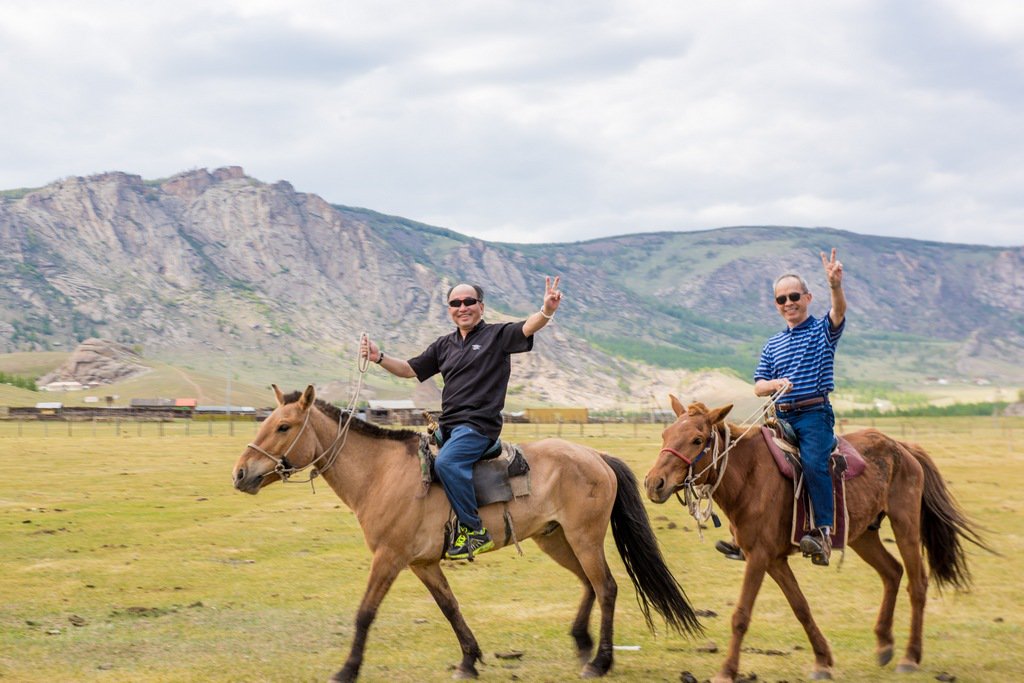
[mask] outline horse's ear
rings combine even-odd
[[[310,383],[302,394],[299,400],[299,405],[300,409],[304,410],[314,403],[316,398],[314,386]]]
[[[733,403],[728,405],[718,408],[710,412],[709,419],[712,424],[717,424],[724,420],[733,407]]]
[[[686,412],[685,408],[676,396],[672,394],[669,394],[670,402],[672,408],[674,412],[677,417]]]
[[[276,384],[272,384],[273,391],[274,391],[278,406],[284,405],[284,398],[283,394],[279,388]]]

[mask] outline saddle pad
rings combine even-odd
[[[790,453],[785,452],[778,442],[775,433],[768,426],[761,426],[762,435],[781,473],[789,479],[794,479],[794,465],[790,458],[795,457],[799,460],[799,455],[791,452],[792,447],[787,443]],[[853,445],[843,437],[837,437],[838,453],[844,457],[846,466],[842,473],[842,478],[846,480],[854,478],[863,472],[865,465],[863,458]],[[830,463],[833,468],[837,462],[836,452],[833,452]]]
[[[509,501],[516,497],[529,495],[529,466],[519,446],[502,442],[502,454],[492,459],[479,461],[474,465],[473,480],[478,508],[492,503]]]
[[[848,532],[845,482],[844,477],[845,473],[841,473],[836,466],[837,461],[833,458],[830,470],[833,484],[834,520],[831,532],[831,542],[833,550],[844,550],[847,543]],[[799,546],[802,537],[816,527],[811,506],[802,475],[795,488],[795,494],[793,510],[793,523],[791,541],[792,545]]]
[[[500,454],[485,460],[478,460],[473,466],[473,482],[478,508],[492,503],[509,501],[513,498],[530,495],[529,465],[518,445],[502,442],[502,450]],[[422,439],[420,451],[421,467],[424,485],[428,486],[432,483],[439,484],[434,468],[435,455],[429,446],[428,440]]]

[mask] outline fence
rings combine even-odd
[[[0,421],[0,435],[24,437],[63,437],[156,436],[164,437],[217,436],[254,435],[260,423],[253,417],[235,416],[218,416],[214,419],[205,418],[149,419],[126,416],[111,418],[85,420],[53,419],[30,419],[15,417]]]
[[[211,418],[144,419],[129,417],[83,420],[69,420],[61,418],[40,420],[15,417],[0,420],[0,438],[17,437],[71,438],[125,437],[136,436],[177,438],[222,436],[252,438],[260,423],[255,417],[218,415]],[[841,434],[868,427],[876,428],[900,440],[911,441],[944,435],[968,438],[983,435],[1005,441],[1009,453],[1024,445],[1024,416],[992,416],[988,417],[904,418],[880,418],[842,419],[837,422],[836,433]],[[662,427],[647,421],[629,422],[551,423],[528,423],[506,422],[501,437],[508,441],[530,441],[548,437],[557,437],[573,440],[592,438],[657,438]]]

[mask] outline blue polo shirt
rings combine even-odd
[[[834,327],[828,314],[819,319],[812,316],[793,329],[787,328],[769,338],[764,346],[753,380],[771,380],[786,377],[793,384],[792,389],[778,400],[797,401],[819,396],[827,397],[834,389],[834,361],[837,344],[845,327],[846,317],[838,327]]]
[[[445,433],[458,424],[468,424],[487,437],[497,440],[502,428],[501,412],[504,406],[511,368],[510,354],[530,351],[533,347],[533,336],[527,337],[523,331],[524,321],[511,323],[489,324],[481,320],[464,339],[458,329],[437,339],[420,355],[407,360],[421,383],[440,372],[444,383],[442,394],[442,412],[439,422]]]

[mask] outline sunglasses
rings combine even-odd
[[[798,292],[792,292],[787,295],[780,295],[775,297],[776,303],[781,306],[785,304],[787,300],[791,302],[795,302],[799,301],[802,297],[804,293]]]
[[[458,308],[464,305],[468,307],[476,304],[480,301],[478,299],[471,297],[467,297],[462,299],[454,299],[449,301],[448,303],[451,308]]]

